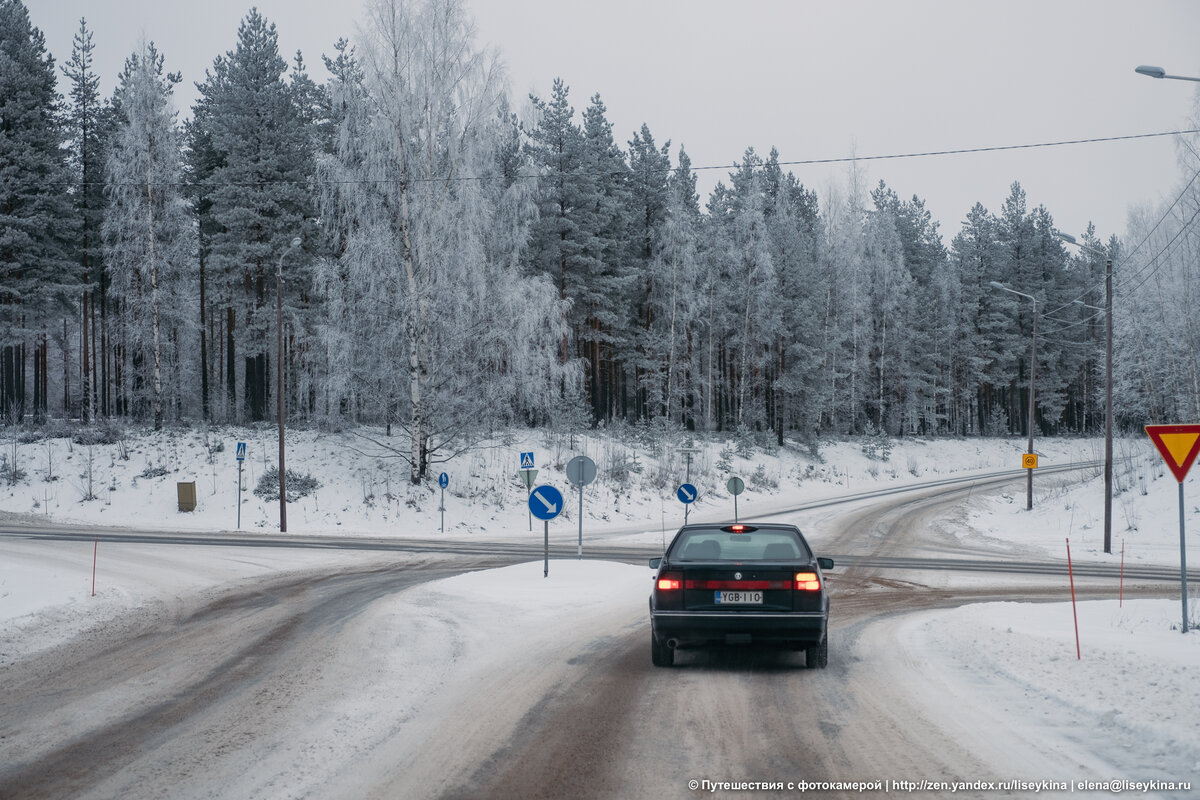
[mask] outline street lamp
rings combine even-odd
[[[1034,296],[1012,289],[996,281],[991,281],[988,286],[1030,299],[1033,304],[1032,353],[1030,369],[1029,407],[1028,418],[1028,454],[1032,455],[1034,451],[1033,447],[1035,414],[1034,397],[1035,391],[1037,350],[1036,346],[1037,330],[1037,302]],[[1033,468],[1027,468],[1027,510],[1033,510]]]
[[[1171,75],[1167,74],[1163,68],[1156,66],[1141,65],[1135,68],[1135,72],[1157,79],[1170,79],[1200,82],[1200,78],[1194,77]]]
[[[280,503],[280,533],[287,533],[286,511],[285,429],[284,416],[284,369],[282,323],[282,266],[284,258],[291,250],[300,246],[303,240],[299,237],[294,237],[288,247],[281,253],[277,267],[276,278],[277,300],[277,392],[278,432],[278,463]]]
[[[1102,251],[1079,242],[1071,235],[1056,231],[1058,237],[1088,253],[1105,259],[1105,326],[1106,330],[1105,383],[1105,454],[1104,465],[1105,499],[1104,553],[1111,553],[1113,456],[1112,441],[1113,417],[1113,365],[1112,270],[1112,258]]]

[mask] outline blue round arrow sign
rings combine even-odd
[[[447,473],[443,472],[439,475],[438,482],[439,486],[444,489],[448,486],[449,480]]]
[[[680,485],[677,491],[677,496],[680,501],[685,504],[689,504],[695,501],[698,493],[696,487],[688,482]]]
[[[563,507],[563,498],[558,489],[548,485],[537,487],[530,493],[528,503],[530,512],[540,520],[551,520],[560,513]]]

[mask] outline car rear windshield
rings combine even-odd
[[[738,533],[724,531],[719,528],[689,530],[681,534],[671,550],[671,559],[683,561],[736,561],[811,560],[811,552],[798,534],[791,531],[777,529]]]

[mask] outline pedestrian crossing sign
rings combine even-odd
[[[521,470],[530,469],[535,469],[533,452],[521,452]]]

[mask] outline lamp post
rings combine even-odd
[[[1033,305],[1032,352],[1030,368],[1029,406],[1028,417],[1028,452],[1031,456],[1034,452],[1033,445],[1034,438],[1036,366],[1037,354],[1036,340],[1037,336],[1037,299],[1033,296],[1010,288],[997,281],[991,281],[988,286],[1030,299]],[[1033,468],[1027,468],[1027,510],[1033,510]]]
[[[1112,258],[1102,251],[1079,242],[1071,235],[1056,231],[1058,237],[1088,253],[1105,259],[1105,326],[1106,330],[1105,381],[1105,447],[1104,470],[1105,496],[1104,553],[1111,553],[1112,527],[1113,433],[1113,365],[1112,268]]]
[[[277,300],[277,387],[278,437],[278,462],[280,505],[280,533],[287,532],[286,509],[285,431],[284,414],[284,369],[282,323],[282,266],[284,258],[291,250],[300,246],[302,241],[301,237],[294,237],[287,248],[281,253],[277,267],[276,278]]]
[[[1170,79],[1200,82],[1200,78],[1167,74],[1163,68],[1156,66],[1141,65],[1135,68],[1135,72],[1157,79]]]

